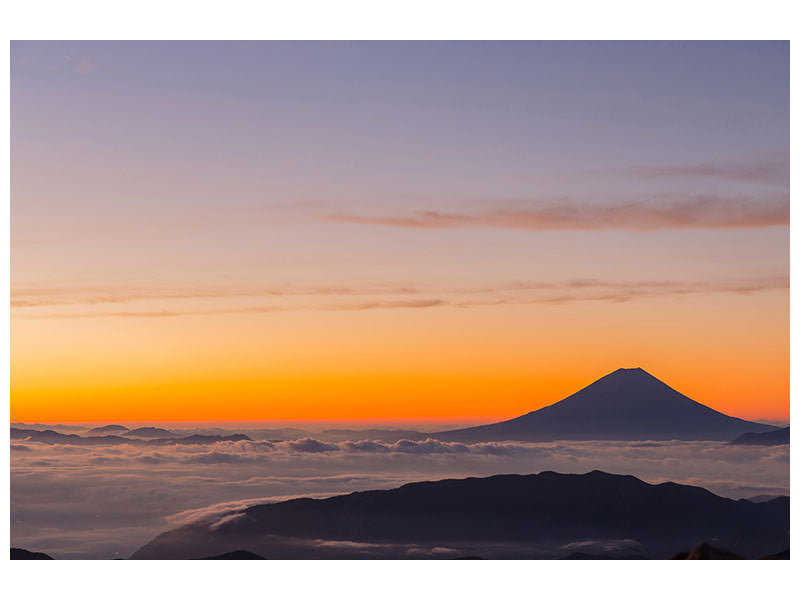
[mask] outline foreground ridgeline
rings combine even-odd
[[[435,438],[446,441],[475,442],[516,440],[521,441],[542,441],[562,439],[581,440],[730,440],[744,433],[774,431],[776,427],[728,416],[697,402],[678,392],[640,368],[616,370],[570,396],[554,404],[513,419],[493,424],[431,434]]]
[[[757,558],[782,552],[789,547],[789,497],[758,503],[720,497],[702,488],[672,483],[650,484],[633,477],[594,471],[580,475],[545,472],[535,475],[506,475],[408,484],[392,490],[358,492],[320,500],[306,498],[256,506],[174,529],[158,536],[135,553],[133,559],[193,559],[244,551],[269,559],[500,558],[574,558],[576,553],[605,558],[670,558],[695,547],[701,540],[711,540],[726,551],[745,558]]]
[[[32,552],[25,549],[12,547],[10,550],[10,560],[52,560],[52,557],[44,553],[38,552]]]

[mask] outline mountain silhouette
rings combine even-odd
[[[750,502],[757,503],[769,501],[782,496],[783,495],[769,494],[761,494],[754,496],[744,498]]]
[[[121,425],[112,424],[103,426],[95,427],[87,431],[88,434],[112,434],[125,432],[129,431],[129,428]]]
[[[786,444],[790,444],[790,429],[788,426],[774,431],[769,431],[761,433],[749,432],[741,435],[729,443],[736,445],[756,445],[773,446]]]
[[[264,558],[254,553],[244,550],[238,550],[219,555],[206,557],[200,560],[264,560]]]
[[[10,439],[15,441],[38,442],[48,444],[63,444],[87,446],[120,445],[158,446],[181,444],[186,445],[198,445],[211,444],[219,442],[234,442],[252,439],[245,434],[238,433],[225,436],[217,435],[205,435],[195,434],[184,437],[161,437],[151,438],[123,437],[114,435],[94,436],[81,436],[74,434],[65,434],[50,430],[33,430],[10,427]]]
[[[513,419],[493,424],[435,433],[429,436],[444,441],[473,442],[513,440],[522,441],[537,441],[561,439],[584,440],[639,440],[643,439],[662,440],[670,439],[687,440],[730,440],[741,433],[773,431],[775,427],[728,416],[695,401],[680,393],[640,368],[616,370],[561,401]]]
[[[30,424],[22,422],[11,422],[9,426],[19,428],[41,430],[52,429],[66,431],[84,431],[85,427],[81,426],[60,424],[50,424],[30,423]]]
[[[162,444],[166,445],[179,444],[211,444],[219,442],[225,442],[248,441],[252,439],[247,435],[239,433],[224,436],[218,435],[207,435],[195,434],[180,438],[158,439],[150,441],[153,444]]]
[[[20,548],[11,547],[10,550],[10,560],[52,560],[52,557],[44,553],[30,551]]]
[[[600,554],[595,554],[577,551],[579,552],[574,552],[562,558],[562,560],[640,560],[648,558],[643,556],[634,554],[632,555],[624,555],[608,553]]]
[[[268,559],[345,558],[452,558],[460,556],[480,556],[484,558],[562,558],[570,553],[569,549],[589,543],[602,546],[602,540],[627,542],[640,555],[652,558],[668,558],[707,539],[751,559],[788,548],[789,502],[786,497],[758,504],[720,497],[702,488],[674,483],[648,484],[632,476],[593,471],[582,475],[545,472],[535,475],[508,475],[414,483],[390,490],[358,492],[320,500],[307,498],[254,506],[228,516],[197,522],[163,533],[137,551],[131,559],[188,559],[246,549]]]
[[[717,548],[705,542],[701,542],[694,547],[691,551],[677,554],[672,558],[679,560],[733,560],[742,559],[743,557],[733,553],[723,548]]]
[[[50,430],[39,430],[21,429],[14,427],[10,427],[10,439],[49,444],[97,445],[131,444],[132,440],[123,437],[111,435],[99,436],[80,436],[76,434],[65,434]]]
[[[331,441],[369,440],[393,443],[405,439],[411,440],[426,439],[430,435],[414,430],[388,429],[326,429],[318,436],[326,440]]]
[[[172,432],[158,427],[141,427],[128,431],[123,435],[129,436],[133,436],[145,438],[163,438],[176,435]]]

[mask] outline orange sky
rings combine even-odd
[[[511,417],[553,403],[617,368],[639,366],[699,402],[737,417],[783,419],[789,416],[789,298],[788,43],[252,43],[14,42],[11,51],[11,418],[15,421],[386,419],[469,419]]]
[[[744,295],[714,294],[613,303],[588,301],[556,305],[508,305],[470,308],[436,307],[341,311],[303,310],[261,314],[231,314],[153,318],[131,317],[15,320],[12,326],[12,421],[32,421],[318,419],[440,419],[513,416],[552,403],[618,367],[641,366],[688,396],[728,414],[751,418],[788,419],[788,300],[786,290]]]

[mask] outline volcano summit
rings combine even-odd
[[[748,421],[726,415],[687,397],[640,368],[616,370],[561,401],[513,419],[493,424],[431,434],[434,438],[446,441],[475,442],[514,440],[523,441],[542,441],[562,439],[583,440],[730,440],[746,432],[765,432],[778,429],[770,425]]]

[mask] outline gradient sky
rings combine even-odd
[[[749,418],[789,418],[788,42],[411,42],[13,42],[11,55],[12,213],[11,417],[13,421],[292,419],[474,419],[517,415],[552,403],[618,367],[640,366],[687,395],[726,413]]]

